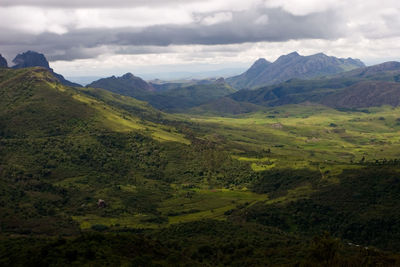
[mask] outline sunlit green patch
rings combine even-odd
[[[264,194],[256,194],[250,191],[245,190],[219,189],[200,189],[200,188],[185,190],[176,186],[173,188],[177,189],[176,193],[173,197],[166,200],[161,203],[159,209],[163,214],[168,216],[170,224],[190,221],[208,218],[219,219],[225,219],[226,215],[225,212],[243,204],[250,205],[258,201],[263,201],[268,199],[268,196]]]

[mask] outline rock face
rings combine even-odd
[[[260,86],[276,84],[295,78],[306,79],[314,78],[320,76],[330,75],[358,68],[365,67],[364,63],[357,59],[347,58],[347,59],[331,57],[321,53],[309,56],[301,56],[296,51],[287,55],[280,56],[275,62],[271,63],[263,59],[257,60],[245,73],[227,79],[227,82],[232,86],[238,89],[249,89]]]
[[[82,86],[78,84],[71,82],[67,80],[60,74],[55,73],[51,67],[50,69],[49,63],[46,58],[43,54],[32,51],[28,51],[21,54],[19,54],[13,59],[13,63],[16,64],[11,68],[17,69],[31,67],[43,67],[50,70],[55,77],[64,85],[69,86]]]
[[[17,55],[13,60],[14,65],[13,68],[17,69],[21,68],[34,67],[38,67],[36,66],[43,67],[49,69],[51,69],[50,68],[49,64],[44,55],[36,52],[31,51],[27,51],[27,52],[20,54]]]
[[[0,53],[0,68],[6,68],[8,67],[7,60],[3,57],[2,56]]]
[[[127,73],[120,77],[111,76],[107,78],[103,78],[93,82],[85,87],[101,88],[112,92],[127,96],[137,97],[141,97],[147,95],[155,90],[153,86],[142,79],[133,75],[132,73]]]

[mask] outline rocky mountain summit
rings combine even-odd
[[[249,89],[266,85],[271,85],[276,84],[295,78],[304,79],[308,79],[335,74],[366,66],[358,59],[347,58],[347,59],[328,56],[322,53],[308,56],[301,56],[296,51],[289,54],[280,56],[275,62],[271,63],[262,58],[258,59],[245,73],[227,79],[227,82],[232,86],[238,89]]]
[[[71,86],[81,86],[81,85],[69,81],[64,78],[61,74],[55,73],[53,69],[51,68],[50,67],[49,63],[44,55],[40,53],[32,51],[28,51],[21,54],[19,54],[13,59],[13,63],[16,64],[11,68],[18,69],[32,67],[43,67],[50,70],[55,77],[64,85]]]

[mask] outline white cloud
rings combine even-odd
[[[73,15],[71,11],[65,11],[58,9],[57,10],[51,9],[46,9],[27,7],[19,7],[1,8],[0,6],[0,16],[2,23],[1,27],[7,27],[7,28],[28,33],[33,33],[38,34],[44,32],[50,32],[60,34],[67,33],[67,28],[73,21]],[[1,42],[1,36],[0,39]]]
[[[265,0],[265,7],[280,7],[289,12],[295,15],[306,15],[312,13],[318,12],[322,12],[333,8],[337,8],[345,5],[346,2],[351,4],[351,1],[341,0],[300,0],[302,1],[296,0]]]
[[[201,19],[201,23],[205,25],[211,25],[226,22],[228,22],[232,20],[232,13],[230,12],[219,12],[221,13],[216,13],[205,17]]]
[[[336,56],[359,58],[370,64],[388,60],[400,60],[400,2],[396,0],[249,0],[137,0],[133,1],[123,0],[76,0],[64,1],[42,0],[0,0],[0,53],[7,55],[7,51],[38,50],[55,59],[65,58],[78,59],[70,62],[58,61],[52,63],[56,70],[65,74],[89,72],[96,73],[110,72],[114,69],[124,70],[161,65],[174,66],[189,64],[230,64],[237,62],[245,62],[249,64],[260,56],[272,61],[279,56],[296,50],[305,55],[321,52]],[[135,30],[146,33],[141,41],[136,39]],[[309,17],[324,11],[318,19],[307,21]],[[296,28],[298,22],[316,30],[303,27]],[[280,10],[267,13],[265,7]],[[149,27],[158,27],[158,31],[146,31]],[[193,40],[193,45],[187,45],[188,41],[189,35]],[[68,38],[69,43],[65,42],[62,37]],[[125,34],[126,39],[117,39]],[[283,10],[290,13],[283,16]],[[326,14],[334,14],[321,19]],[[199,31],[193,34],[192,29]],[[160,38],[155,42],[151,42],[156,38]],[[42,37],[44,44],[40,42]]]

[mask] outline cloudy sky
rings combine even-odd
[[[335,56],[359,58],[367,64],[374,64],[389,60],[400,60],[400,1],[395,0],[230,0],[63,0],[0,0],[0,51],[10,62],[16,54],[28,50],[32,50],[44,53],[56,71],[67,76],[102,76],[123,73],[129,71],[136,73],[186,71],[200,71],[227,68],[246,67],[261,56],[273,62],[279,55],[297,51],[304,56],[320,52]]]

